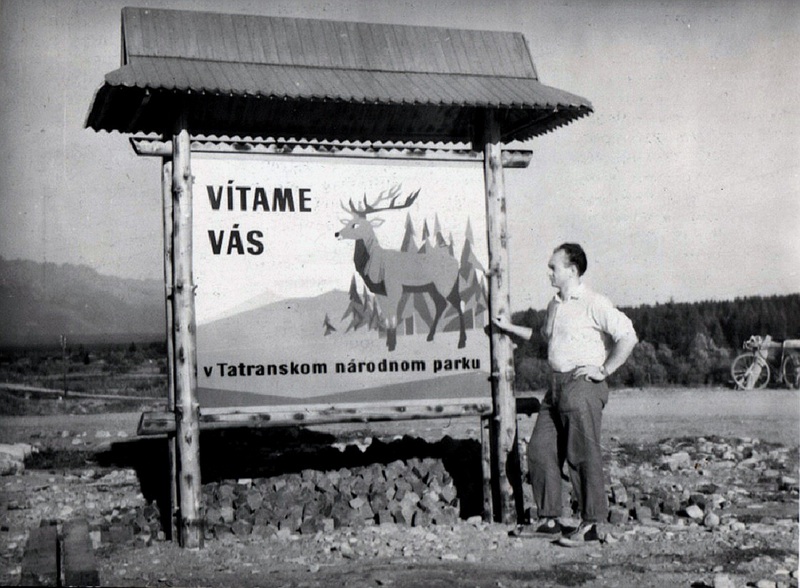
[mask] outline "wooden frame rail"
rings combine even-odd
[[[431,161],[467,161],[480,162],[484,159],[483,151],[458,146],[438,147],[384,143],[358,143],[346,144],[335,142],[325,143],[321,142],[264,140],[192,137],[190,143],[191,153],[253,154],[340,157],[374,159]],[[172,142],[161,138],[145,137],[131,137],[130,142],[137,155],[146,156],[169,157],[172,153]],[[524,149],[502,149],[500,156],[503,168],[513,168],[520,169],[528,167],[532,159],[533,151]]]
[[[203,411],[200,416],[199,425],[202,430],[220,428],[243,427],[258,427],[305,426],[340,423],[357,423],[480,416],[491,414],[492,408],[491,403],[466,403],[451,405],[408,405],[388,407],[384,406],[372,408],[348,405],[302,407],[294,407],[290,409],[269,410],[259,409],[228,410],[217,412]],[[142,414],[137,433],[143,436],[175,433],[175,414],[168,411],[149,411]]]
[[[356,423],[468,417],[490,417],[493,409],[490,403],[464,403],[451,405],[398,405],[390,407],[382,406],[371,409],[353,405],[320,406],[279,410],[250,409],[215,411],[201,411],[199,419],[200,430],[239,427],[261,427],[306,426],[340,423]],[[137,432],[139,436],[174,435],[176,428],[174,411],[146,411],[141,415]],[[537,397],[525,395],[516,398],[516,413],[530,415],[538,412],[540,403]]]

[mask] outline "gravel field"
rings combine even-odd
[[[103,520],[118,528],[149,506],[143,476],[148,468],[109,457],[138,451],[137,464],[146,463],[153,446],[134,437],[140,412],[123,413],[0,417],[0,443],[26,442],[37,448],[24,472],[0,478],[0,510],[4,520],[0,534],[0,585],[19,584],[21,560],[29,530],[43,519],[60,521],[80,517],[91,521],[101,585],[150,586],[258,586],[327,587],[336,585],[413,587],[632,586],[742,587],[783,588],[798,585],[798,446],[800,442],[800,397],[796,392],[777,390],[746,392],[723,389],[614,389],[605,412],[604,435],[612,509],[625,520],[604,527],[605,540],[578,548],[564,548],[547,539],[509,538],[510,526],[467,517],[448,525],[369,524],[304,534],[270,527],[269,534],[240,536],[229,532],[209,536],[202,551],[186,551],[146,531],[109,539]],[[417,439],[431,449],[444,438],[467,443],[477,439],[479,428],[474,418],[360,425],[334,425],[314,428],[315,433],[334,436],[342,455],[368,453],[377,440]],[[536,417],[519,417],[520,436],[527,439]],[[251,488],[255,481],[233,480],[237,487]],[[252,446],[254,460],[263,448]]]

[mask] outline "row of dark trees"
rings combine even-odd
[[[800,337],[800,294],[774,296],[738,298],[731,301],[707,301],[692,303],[668,303],[621,309],[634,323],[640,342],[626,364],[611,377],[610,384],[620,386],[677,385],[731,385],[730,366],[732,361],[742,350],[742,343],[753,335],[771,335],[775,341]],[[534,328],[534,335],[531,341],[516,341],[518,347],[515,353],[516,373],[516,389],[521,390],[535,390],[547,387],[547,345],[538,332],[545,319],[545,310],[529,310],[514,314],[514,322]]]

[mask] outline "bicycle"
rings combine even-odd
[[[775,381],[779,384],[783,384],[791,389],[800,389],[800,339],[786,340],[780,343],[772,341],[771,336],[751,336],[742,346],[748,351],[737,356],[733,361],[731,367],[731,373],[737,388],[743,390],[764,389],[770,381],[773,370],[776,374]],[[779,360],[770,362],[772,351],[776,351],[780,349]]]

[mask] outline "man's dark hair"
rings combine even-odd
[[[573,265],[577,268],[579,276],[582,276],[586,271],[588,264],[586,255],[583,249],[579,244],[571,243],[563,243],[554,250],[554,253],[560,250],[564,251],[569,265]]]

